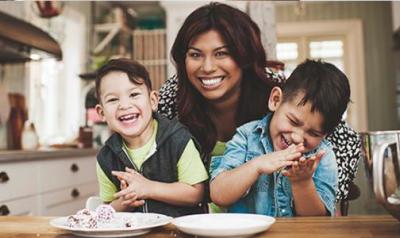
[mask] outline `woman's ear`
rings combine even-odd
[[[271,91],[270,96],[268,102],[268,107],[271,112],[273,112],[277,110],[281,103],[283,99],[283,93],[280,87],[274,87]]]
[[[105,120],[104,111],[101,105],[99,104],[98,103],[95,107],[95,109],[98,115],[99,115],[103,122],[107,121]]]

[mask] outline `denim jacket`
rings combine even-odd
[[[279,217],[284,216],[295,216],[290,180],[279,172],[275,172],[272,174],[263,174],[258,179],[251,187],[246,194],[228,208],[228,212],[237,213],[253,213]],[[240,166],[248,161],[261,155],[273,152],[273,146],[269,134],[269,123],[272,114],[270,112],[261,120],[250,122],[238,128],[232,140],[228,142],[224,155],[213,157],[210,166],[211,180],[224,171],[230,170]],[[338,180],[337,171],[337,166],[334,153],[330,145],[326,140],[322,140],[318,148],[306,154],[316,153],[319,150],[323,149],[325,153],[318,166],[313,176],[313,180],[317,191],[327,211],[333,216],[335,213],[335,198]]]

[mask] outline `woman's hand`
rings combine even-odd
[[[285,168],[285,167],[293,165],[296,162],[293,160],[299,159],[302,155],[302,154],[305,149],[303,143],[296,145],[293,144],[287,148],[283,150],[270,153],[261,156],[257,158],[257,171],[259,175],[264,174],[270,174],[278,170]]]
[[[288,177],[292,184],[300,182],[311,179],[314,173],[317,168],[319,163],[323,156],[325,152],[322,150],[315,155],[314,155],[307,159],[303,156],[297,161],[294,161],[292,167],[283,171],[282,174]]]

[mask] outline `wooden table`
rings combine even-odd
[[[334,218],[326,217],[285,218],[278,218],[276,223],[268,230],[252,237],[271,238],[279,237],[298,238],[305,237],[309,238],[320,237],[328,238],[335,237],[367,238],[374,237],[380,238],[391,237],[400,237],[400,222],[389,216],[351,216],[347,217],[338,217]],[[49,221],[53,217],[10,216],[8,217],[0,217],[0,238],[33,238],[37,237],[46,238],[55,238],[76,237],[64,231],[50,226]],[[189,238],[194,236],[184,234],[176,230],[172,224],[156,229],[149,233],[139,237],[150,237],[159,238],[163,237],[180,238]]]

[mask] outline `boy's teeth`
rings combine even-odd
[[[218,77],[218,78],[207,79],[203,79],[201,80],[204,85],[212,85],[220,83],[222,81],[222,77]]]
[[[285,137],[283,137],[284,142],[289,146],[289,144]]]
[[[121,120],[130,120],[138,116],[135,114],[133,115],[132,113],[131,115],[127,115],[123,116],[120,117]]]

